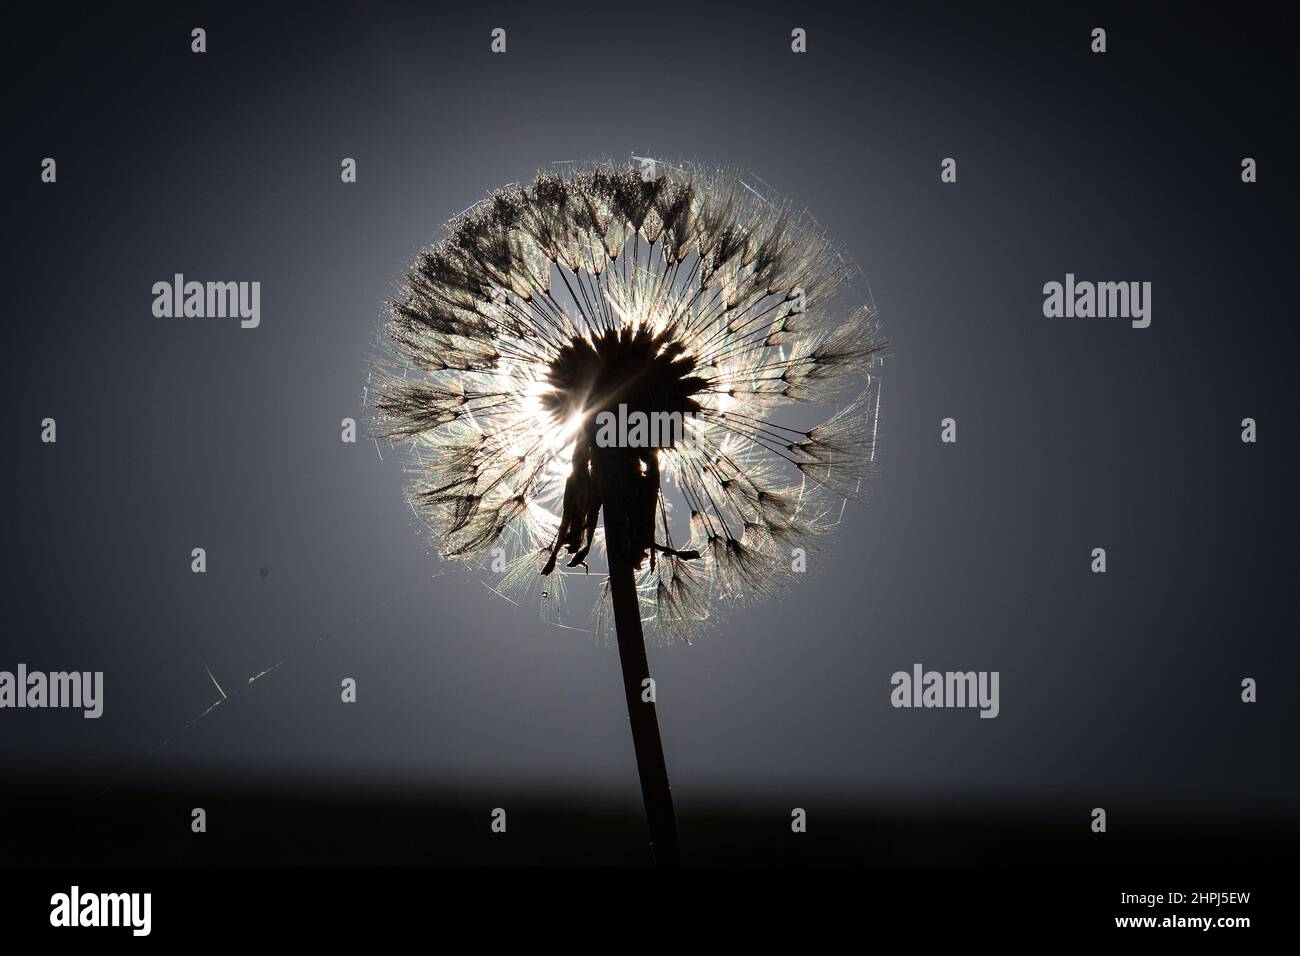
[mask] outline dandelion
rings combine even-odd
[[[725,603],[774,594],[788,581],[794,550],[812,551],[861,484],[873,457],[879,391],[871,373],[883,349],[874,312],[846,295],[853,270],[811,219],[734,172],[660,165],[649,178],[636,168],[603,164],[539,175],[531,185],[504,187],[451,222],[443,239],[419,255],[390,306],[384,355],[375,364],[373,403],[379,435],[411,448],[410,502],[432,530],[444,558],[479,561],[505,555],[504,592],[532,594],[548,619],[557,616],[570,577],[603,555],[607,573],[595,613],[597,630],[616,634],[653,848],[658,862],[677,861],[675,823],[653,701],[649,701],[642,621],[659,637],[688,639]],[[656,447],[599,441],[597,421],[621,408],[622,412],[680,417],[682,438]]]

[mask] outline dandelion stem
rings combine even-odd
[[[608,502],[605,506],[605,526],[609,565],[610,587],[625,693],[644,803],[649,825],[653,855],[657,865],[677,865],[681,862],[671,793],[657,720],[655,703],[643,701],[643,682],[650,678],[635,583],[635,569],[627,554],[628,544],[620,530],[628,525],[616,515],[612,521]]]

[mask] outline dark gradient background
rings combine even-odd
[[[0,711],[5,861],[618,861],[648,858],[616,650],[490,595],[477,577],[435,558],[403,498],[400,458],[339,440],[340,418],[364,419],[362,388],[386,298],[415,252],[486,192],[556,161],[648,155],[745,167],[813,214],[865,272],[888,335],[878,478],[866,503],[849,505],[826,566],[782,599],[736,610],[694,645],[649,648],[687,860],[909,862],[1251,861],[1292,854],[1297,846],[1296,334],[1293,41],[1267,10],[1092,5],[1070,13],[1025,6],[567,5],[314,4],[274,10],[221,3],[70,11],[28,3],[6,13],[4,425],[7,498],[0,668],[104,670],[105,716],[96,722],[69,711]],[[891,709],[889,675],[919,660],[928,668],[1001,671],[1001,714]],[[153,318],[151,285],[179,271],[191,279],[261,281],[262,323]],[[1082,279],[1152,281],[1153,322],[1043,318],[1041,286],[1070,272]],[[235,696],[187,728],[218,696],[205,667]],[[189,809],[208,809],[209,834],[189,834]],[[510,834],[491,837],[488,813],[506,807]],[[793,806],[809,810],[809,834],[788,833]],[[1105,838],[1087,830],[1094,806],[1110,813]],[[509,53],[489,54],[492,27],[508,29]],[[1108,28],[1109,53],[1089,53],[1089,31]],[[959,183],[939,183],[940,159],[958,159]],[[191,27],[208,29],[208,53],[189,53]],[[42,157],[58,159],[58,184],[39,183]],[[959,443],[940,444],[939,421],[958,419]],[[1260,182],[1240,182],[1241,157],[1258,159]],[[809,53],[789,52],[792,27],[808,29]],[[57,445],[39,443],[43,417],[58,419]],[[1238,440],[1244,416],[1259,420],[1258,444]],[[341,678],[358,680],[358,703],[339,703]],[[358,159],[359,182],[339,182],[343,156]],[[1244,676],[1259,680],[1259,703],[1239,701]],[[1088,572],[1096,546],[1108,549],[1108,574]],[[207,548],[208,574],[189,572],[195,546]]]

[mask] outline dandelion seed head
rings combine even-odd
[[[872,457],[879,386],[871,376],[883,349],[874,312],[851,299],[851,267],[810,217],[726,171],[666,165],[649,181],[634,167],[602,164],[539,175],[532,183],[499,190],[451,222],[443,238],[417,256],[392,302],[370,392],[377,435],[410,449],[409,497],[446,558],[481,562],[494,552],[506,556],[501,590],[539,601],[545,618],[556,619],[570,577],[606,553],[603,521],[616,517],[623,556],[635,567],[643,617],[659,636],[690,638],[723,603],[775,594],[789,579],[791,548],[811,548],[834,527],[843,499],[856,496]],[[595,438],[597,416],[621,405],[647,415],[677,413],[685,421],[684,440],[650,448],[603,447]],[[598,632],[610,619],[603,600],[594,612]]]

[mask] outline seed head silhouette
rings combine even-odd
[[[639,168],[608,164],[541,174],[531,184],[499,190],[451,222],[444,237],[417,257],[390,306],[385,348],[372,373],[376,433],[411,450],[409,497],[449,560],[504,560],[503,591],[536,597],[545,617],[554,619],[565,596],[565,576],[588,572],[590,558],[603,555],[607,573],[595,613],[599,633],[614,625],[655,859],[663,864],[679,861],[673,811],[648,676],[642,622],[661,638],[690,640],[722,605],[773,594],[790,581],[794,550],[813,551],[868,472],[874,450],[880,391],[871,373],[883,349],[874,312],[848,295],[853,269],[812,220],[738,173],[657,163]],[[616,416],[681,424],[669,440],[650,444],[601,431]]]

